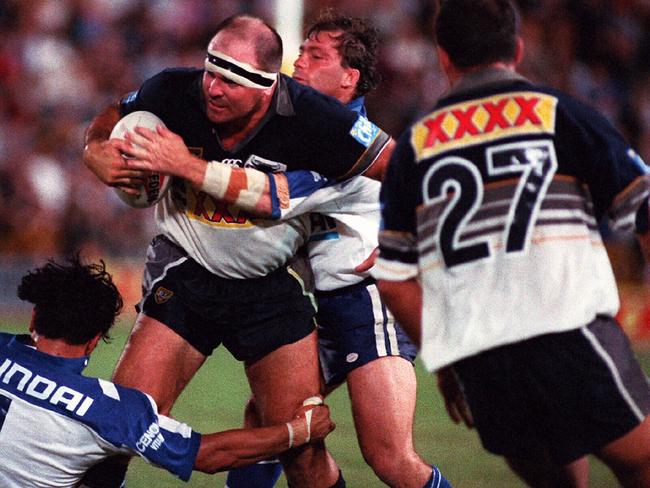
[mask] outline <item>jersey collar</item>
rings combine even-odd
[[[350,101],[347,105],[348,108],[353,111],[357,112],[361,115],[365,117],[366,116],[365,101],[365,97],[361,96]]]
[[[55,356],[39,351],[28,344],[30,340],[30,335],[17,335],[12,338],[6,346],[17,355],[42,364],[46,364],[53,368],[60,370],[64,370],[68,372],[80,374],[88,363],[89,357],[85,356],[77,358],[68,358]]]

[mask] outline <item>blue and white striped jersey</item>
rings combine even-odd
[[[139,455],[149,462],[167,470],[184,480],[189,480],[202,436],[186,425],[158,414],[155,403],[148,395],[136,390],[122,387],[101,379],[86,377],[81,374],[89,358],[63,358],[43,353],[26,344],[28,337],[0,333],[0,486],[5,488],[46,487],[73,487],[80,481],[87,469],[108,456],[116,454]]]
[[[400,138],[382,189],[383,227],[380,233],[380,255],[372,274],[379,279],[400,281],[418,277],[423,289],[422,342],[421,356],[430,371],[478,352],[538,335],[580,328],[600,314],[614,316],[619,306],[617,290],[609,260],[598,229],[599,220],[607,215],[615,228],[645,231],[648,225],[649,168],[602,116],[574,99],[550,89],[542,89],[515,75],[505,80],[503,74],[486,71],[481,81],[454,91]]]

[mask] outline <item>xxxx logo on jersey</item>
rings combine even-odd
[[[246,213],[215,199],[205,192],[199,191],[186,184],[187,205],[186,203],[186,215],[190,218],[212,226],[221,227],[237,227],[235,228],[249,227],[253,225]]]
[[[555,130],[555,118],[557,98],[539,92],[513,92],[448,106],[434,112],[418,122],[413,129],[411,141],[417,161],[430,158],[440,153],[460,147],[477,144],[516,135],[546,133],[553,134]]]

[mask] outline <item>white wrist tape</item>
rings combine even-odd
[[[307,437],[305,443],[309,443],[311,436],[311,421],[313,412],[313,408],[305,412],[305,416],[307,431]],[[317,396],[313,396],[303,401],[303,406],[312,405],[316,406],[324,404],[321,397]]]
[[[289,438],[289,446],[287,447],[291,448],[293,447],[294,439],[294,432],[293,428],[289,422],[287,422],[286,425],[288,430]]]
[[[228,189],[232,172],[232,167],[217,161],[211,161],[213,162],[208,162],[201,190],[217,199],[223,199]]]
[[[266,174],[260,171],[248,168],[235,168],[217,161],[208,162],[201,190],[217,199],[236,206],[241,210],[254,211],[258,202],[263,195],[267,187],[268,178]]]

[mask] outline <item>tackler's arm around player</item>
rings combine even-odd
[[[318,398],[318,402],[312,402],[310,398],[296,411],[293,419],[285,425],[276,425],[268,427],[249,429],[238,429],[211,434],[203,435],[195,463],[193,469],[208,473],[213,473],[251,464],[290,449],[309,443],[322,441],[335,427],[329,415],[329,408]]]

